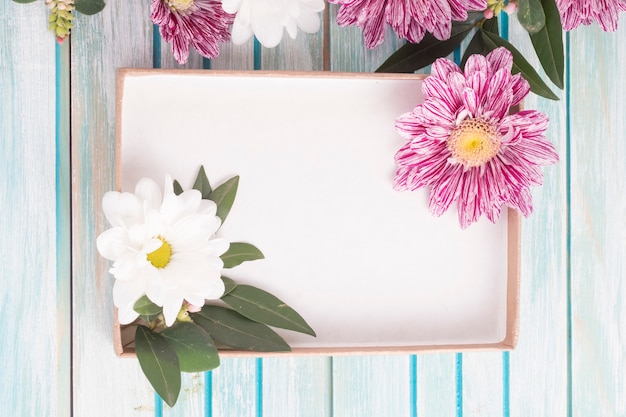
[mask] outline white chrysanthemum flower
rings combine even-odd
[[[157,184],[146,177],[138,182],[134,193],[107,192],[103,199],[103,211],[112,228],[105,231],[97,238],[97,248],[102,256],[114,262],[109,272],[115,276],[113,295],[120,323],[126,324],[135,320],[139,315],[133,309],[135,302],[145,294],[154,303],[163,307],[163,313],[167,327],[174,323],[184,301],[195,306],[202,306],[206,299],[218,299],[223,295],[224,285],[220,277],[223,265],[220,255],[227,251],[230,243],[214,236],[222,223],[216,215],[216,204],[209,200],[203,200],[200,192],[196,190],[185,191],[179,195],[174,195],[172,178],[166,177],[163,198]]]
[[[254,34],[262,45],[269,48],[277,46],[281,41],[284,29],[286,29],[291,38],[296,39],[298,28],[307,33],[316,33],[320,27],[320,18],[319,13],[325,8],[324,0],[222,0],[222,8],[228,13],[236,14],[231,33],[231,39],[234,44],[243,44]]]

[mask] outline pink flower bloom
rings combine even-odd
[[[581,24],[589,25],[596,20],[604,31],[616,31],[618,26],[619,12],[626,11],[626,0],[556,0],[557,6],[560,12],[563,28],[568,31],[575,29]]]
[[[529,91],[529,83],[518,74],[511,76],[512,54],[504,48],[498,48],[487,56],[473,55],[467,61],[464,73],[453,62],[440,58],[432,65],[432,74],[423,83],[424,102],[410,112],[398,117],[395,128],[408,141],[395,155],[397,169],[393,184],[396,190],[413,190],[430,185],[429,207],[434,216],[441,216],[456,200],[461,227],[465,228],[485,214],[494,223],[499,216],[503,205],[515,208],[527,217],[532,211],[530,185],[541,185],[543,178],[541,166],[557,163],[558,157],[555,148],[544,136],[549,119],[539,111],[527,110],[509,115],[509,107],[519,104]]]
[[[421,0],[328,0],[332,3],[341,4],[337,17],[337,23],[341,26],[355,25],[362,28],[367,48],[374,48],[383,42],[385,29],[385,22],[389,24],[400,38],[408,40],[413,43],[419,43],[428,31],[438,39],[443,40],[450,38],[452,20],[463,21],[467,19],[467,10],[484,11],[487,7],[486,0],[441,0],[437,1]]]
[[[218,42],[226,42],[230,40],[229,25],[233,24],[234,16],[225,12],[222,8],[220,0],[151,0],[151,19],[153,23],[159,25],[162,38],[167,42],[171,42],[174,58],[181,64],[187,63],[190,43],[204,57],[213,58],[219,55],[219,47]]]

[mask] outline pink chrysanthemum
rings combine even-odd
[[[484,11],[487,7],[486,0],[442,0],[438,1],[424,0],[329,0],[329,2],[340,4],[341,6],[337,15],[337,23],[341,26],[355,25],[362,28],[367,48],[374,48],[383,42],[385,29],[385,22],[389,24],[400,38],[408,40],[413,43],[419,43],[427,31],[440,40],[450,39],[452,20],[463,21],[468,18],[467,10]]]
[[[512,54],[504,48],[498,48],[487,56],[473,55],[467,61],[464,72],[449,60],[439,59],[432,65],[432,74],[423,83],[424,102],[411,111],[399,117],[396,122],[396,130],[409,141],[396,153],[397,170],[393,187],[398,190],[413,190],[430,185],[429,207],[435,216],[440,216],[457,200],[459,221],[463,229],[478,220],[483,213],[493,222],[499,217],[503,205],[517,209],[527,217],[532,211],[532,199],[529,186],[541,184],[543,179],[542,166],[556,163],[559,159],[554,147],[544,136],[548,123],[547,116],[535,110],[527,110],[509,115],[509,107],[519,104],[529,91],[529,83],[518,74],[511,76]]]
[[[151,0],[151,19],[153,23],[159,25],[162,38],[167,42],[171,42],[174,58],[181,64],[187,63],[190,43],[204,57],[213,58],[219,55],[219,47],[218,42],[226,42],[230,40],[229,26],[233,23],[234,15],[225,12],[222,7],[221,0]]]
[[[596,20],[604,31],[616,31],[618,26],[619,12],[626,11],[626,0],[556,0],[557,6],[560,12],[563,28],[568,31],[575,29],[581,24],[589,25]]]

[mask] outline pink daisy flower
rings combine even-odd
[[[219,55],[219,47],[218,42],[226,42],[230,40],[229,26],[233,23],[234,15],[224,12],[220,0],[151,0],[151,19],[153,23],[159,25],[162,38],[167,42],[171,42],[173,54],[178,63],[185,64],[188,59],[190,43],[204,57],[213,58]]]
[[[581,24],[589,25],[596,20],[604,31],[616,31],[618,26],[619,12],[626,11],[626,0],[556,0],[557,6],[560,12],[563,28],[568,31],[575,29]]]
[[[494,223],[499,216],[502,206],[509,206],[528,216],[532,211],[532,199],[529,186],[542,184],[543,176],[541,167],[557,163],[558,157],[555,148],[544,136],[548,123],[546,115],[534,110],[527,110],[509,115],[509,108],[520,103],[529,91],[529,83],[518,74],[511,76],[512,54],[504,48],[498,48],[487,56],[473,55],[467,61],[464,72],[448,59],[438,59],[432,66],[432,75],[425,79],[422,87],[424,99],[414,110],[399,117],[396,122],[396,130],[408,141],[395,155],[397,169],[393,184],[396,190],[414,190],[426,186],[430,187],[429,207],[434,216],[441,216],[456,200],[461,227],[465,228],[485,214]]]
[[[328,2],[340,4],[341,6],[337,15],[337,23],[341,26],[355,25],[362,28],[367,48],[374,48],[383,42],[385,29],[385,22],[389,24],[400,38],[408,40],[413,43],[418,43],[423,39],[425,32],[429,32],[438,39],[443,40],[450,38],[452,20],[459,21],[465,21],[468,17],[467,10],[484,11],[487,7],[486,0],[443,0],[437,1],[421,0],[330,0]]]

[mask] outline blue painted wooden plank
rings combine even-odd
[[[410,386],[411,376],[409,355],[381,355],[379,356],[356,356],[352,357],[340,356],[333,358],[333,416],[350,417],[367,417],[390,416],[399,417],[411,415],[411,399]]]
[[[0,281],[0,313],[4,319],[0,332],[0,361],[4,364],[0,382],[0,413],[7,416],[68,415],[70,404],[66,383],[71,369],[67,360],[69,353],[67,339],[69,329],[66,325],[69,294],[65,294],[63,277],[57,283],[57,265],[61,272],[66,265],[57,264],[57,245],[56,232],[58,225],[57,220],[55,107],[55,40],[47,30],[48,13],[41,3],[23,5],[12,2],[1,2],[0,7],[0,92],[0,149],[4,160],[0,167],[0,218],[2,265],[2,277]]]
[[[626,105],[624,99],[625,85],[623,75],[626,71],[626,26],[622,15],[620,29],[614,33],[603,33],[595,23],[589,27],[581,27],[570,34],[570,50],[569,133],[571,152],[571,351],[571,415],[578,417],[593,415],[614,417],[626,415],[626,331],[626,304],[623,299],[626,292],[626,271],[624,260],[626,249],[626,196],[623,192],[626,186],[624,181],[626,170]]]
[[[55,48],[55,114],[56,160],[55,166],[56,174],[56,250],[57,278],[56,282],[57,292],[57,352],[58,370],[57,387],[58,415],[71,415],[71,412],[71,313],[71,193],[70,148],[70,55],[69,41],[61,45],[57,44]]]
[[[417,379],[416,390],[417,409],[416,413],[418,417],[437,417],[441,416],[452,417],[457,415],[457,355],[453,353],[441,353],[437,354],[425,354],[417,356]],[[462,396],[460,403],[462,406]]]
[[[93,16],[77,15],[72,37],[71,60],[72,108],[72,182],[73,200],[72,204],[73,278],[73,410],[75,416],[154,416],[155,406],[153,394],[135,359],[118,359],[113,352],[112,339],[113,324],[112,279],[107,272],[109,265],[97,252],[95,244],[97,235],[108,227],[101,210],[101,200],[105,192],[115,188],[116,146],[115,137],[116,111],[116,68],[125,66],[152,67],[152,35],[148,2],[142,2],[110,1],[102,13]]]
[[[224,358],[219,368],[213,371],[212,398],[213,406],[211,417],[260,417],[257,412],[258,399],[262,401],[262,398],[257,398],[257,385],[260,382],[257,377],[257,360],[253,358]]]
[[[510,416],[547,415],[564,416],[567,409],[567,364],[568,360],[567,349],[567,193],[566,186],[568,164],[566,126],[566,108],[565,93],[555,90],[563,100],[554,102],[529,93],[524,102],[524,107],[546,113],[551,120],[546,136],[556,147],[561,159],[559,165],[544,168],[544,186],[532,190],[534,211],[530,218],[523,220],[522,227],[520,299],[520,331],[518,348],[510,354]],[[516,19],[510,19],[510,40],[517,46],[536,68],[540,67],[527,34],[520,26]]]
[[[262,412],[264,417],[288,417],[292,416],[307,417],[332,417],[331,403],[332,390],[331,375],[331,359],[327,357],[319,357],[311,357],[267,358],[263,360],[263,376],[262,393],[263,397]]]

